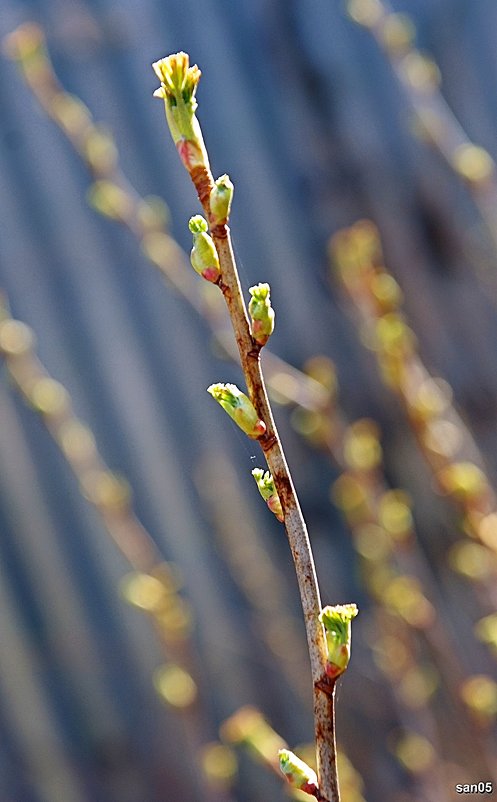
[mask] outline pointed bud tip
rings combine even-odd
[[[249,292],[253,298],[259,301],[265,301],[268,297],[270,293],[270,285],[267,283],[260,283],[249,288]]]
[[[228,174],[222,174],[215,182],[215,186],[221,191],[226,191],[233,192],[234,186]]]
[[[189,223],[189,228],[190,232],[194,234],[203,233],[207,232],[208,228],[207,220],[200,215],[195,215],[190,218]]]
[[[236,407],[238,398],[243,395],[236,385],[228,383],[214,383],[207,388],[207,392],[218,401],[220,399],[231,402]]]
[[[349,603],[349,604],[330,606],[329,605],[322,609],[319,618],[320,621],[325,627],[335,621],[345,623],[352,620],[353,618],[357,616],[359,611],[355,603]]]
[[[160,81],[165,93],[164,97],[180,101],[189,102],[195,94],[198,83],[201,76],[201,72],[197,65],[189,66],[189,55],[181,51],[170,55],[157,61],[152,63],[152,68]]]
[[[261,468],[254,468],[252,471],[252,475],[256,481],[259,491],[266,502],[275,492],[276,492],[273,477],[271,473]]]
[[[221,388],[224,388],[224,385],[217,383],[218,384],[213,384],[208,387],[207,391],[212,397],[216,398],[216,395],[218,395]]]
[[[189,55],[182,51],[180,51],[162,58],[152,63],[152,67],[158,78],[164,83],[169,82],[171,78],[176,79],[184,77],[189,68]]]

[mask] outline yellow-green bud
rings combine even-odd
[[[184,165],[189,172],[196,167],[200,166],[208,168],[209,164],[201,131],[195,112],[197,105],[195,95],[201,73],[197,65],[189,67],[189,57],[184,51],[169,56],[152,64],[153,68],[161,83],[161,87],[154,92],[154,96],[164,99],[166,117],[171,134]]]
[[[284,522],[284,516],[280,500],[276,490],[274,480],[272,474],[268,471],[264,472],[263,468],[254,468],[252,471],[252,475],[255,480],[260,493],[262,497],[266,502],[268,507],[274,514],[280,522]]]
[[[234,189],[233,184],[226,173],[217,179],[210,193],[210,217],[212,225],[221,225],[226,223],[229,217]]]
[[[295,788],[311,795],[316,796],[318,791],[318,781],[317,776],[313,769],[289,750],[282,748],[279,752],[280,769],[287,779]]]
[[[250,399],[233,384],[226,384],[218,383],[210,386],[207,390],[242,430],[250,437],[254,439],[258,439],[264,435],[266,431],[266,425],[259,417]]]
[[[327,659],[326,672],[330,678],[335,679],[345,671],[350,660],[351,640],[351,620],[359,613],[356,604],[344,604],[346,605],[328,606],[321,611],[319,618],[325,629],[327,649]]]
[[[215,283],[220,278],[220,268],[218,254],[213,240],[207,232],[208,228],[207,222],[200,214],[191,218],[189,222],[189,228],[193,236],[193,246],[190,257],[193,268],[208,281]]]
[[[88,191],[88,200],[91,206],[99,213],[113,219],[121,221],[126,220],[133,214],[133,200],[127,192],[117,184],[109,180],[96,180],[90,187]]]
[[[262,346],[266,344],[274,329],[275,313],[271,306],[270,295],[270,286],[266,283],[261,283],[250,288],[249,291],[252,296],[248,307],[252,322],[252,335],[256,341]]]

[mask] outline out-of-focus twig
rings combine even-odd
[[[422,361],[416,346],[416,338],[402,311],[402,293],[396,281],[384,267],[378,231],[370,221],[360,221],[350,228],[337,232],[330,240],[330,255],[342,284],[353,303],[363,338],[376,356],[383,380],[399,399],[424,457],[441,492],[453,501],[462,515],[464,531],[479,543],[458,544],[453,550],[452,559],[456,567],[475,555],[481,556],[482,580],[491,577],[497,569],[497,500],[495,492],[485,472],[484,461],[471,434],[453,405],[451,388],[445,380],[431,376]],[[495,599],[495,585],[487,581],[486,585],[489,596]]]
[[[342,510],[353,536],[354,545],[362,560],[364,581],[373,599],[379,636],[371,639],[377,663],[391,683],[400,718],[408,730],[432,744],[424,748],[425,760],[417,764],[431,796],[439,799],[447,787],[442,759],[466,761],[473,767],[481,762],[481,771],[494,772],[495,761],[485,737],[487,728],[478,724],[463,701],[464,691],[473,678],[462,666],[454,643],[438,612],[439,595],[417,539],[408,494],[387,486],[382,469],[382,454],[378,428],[372,420],[363,419],[346,426],[337,411],[334,426],[334,456],[344,470],[332,489],[334,501]],[[445,721],[438,722],[427,702],[437,691],[440,682],[450,698],[452,708],[457,711],[459,723],[464,721],[464,738],[451,737],[449,751]],[[428,645],[429,655],[424,655],[420,645]],[[467,733],[471,733],[470,756],[467,743]]]
[[[419,445],[440,490],[451,498],[463,516],[463,529],[473,540],[456,543],[448,553],[452,567],[476,582],[479,594],[493,611],[495,602],[494,585],[497,544],[497,522],[495,493],[483,467],[483,460],[470,433],[453,406],[450,387],[442,379],[434,379],[425,368],[416,349],[415,335],[407,324],[401,310],[402,294],[398,285],[384,267],[378,233],[372,222],[362,221],[350,228],[339,232],[330,241],[330,254],[358,315],[362,338],[376,355],[383,379],[399,398]],[[461,669],[447,632],[442,628],[434,607],[426,608],[426,602],[415,604],[414,599],[424,585],[433,599],[437,599],[437,592],[419,549],[413,548],[414,538],[408,500],[403,493],[378,494],[378,481],[358,481],[357,473],[353,477],[349,476],[337,490],[353,522],[359,523],[376,509],[380,522],[392,529],[395,557],[415,578],[415,584],[404,582],[404,597],[414,614],[423,616],[423,608],[429,613],[430,623],[420,628],[440,668],[447,667],[444,677],[456,708],[466,719],[465,710],[460,708],[461,699],[470,712],[469,730],[474,730],[480,758],[484,757],[492,771],[495,764],[487,738],[483,736],[494,717],[497,686],[489,675],[469,675]],[[378,454],[374,430],[357,432],[348,445],[349,461],[374,461]],[[492,644],[492,614],[477,625],[476,634],[483,641]],[[370,556],[375,550],[371,540],[359,535],[358,548]],[[384,593],[390,577],[381,573],[376,584]],[[375,529],[380,553],[387,545],[383,534]]]
[[[445,99],[440,89],[440,72],[433,60],[420,52],[414,45],[416,30],[410,17],[405,14],[393,12],[386,0],[348,0],[347,7],[352,19],[368,28],[388,58],[424,136],[440,153],[449,165],[466,183],[497,248],[497,172],[495,163],[488,151],[472,142]]]
[[[107,531],[134,571],[122,581],[122,594],[129,603],[148,614],[165,652],[167,662],[158,668],[154,677],[154,684],[161,698],[180,714],[194,764],[200,769],[205,764],[203,746],[208,739],[204,735],[207,729],[200,704],[195,676],[200,676],[191,642],[192,616],[189,606],[180,594],[177,568],[163,560],[152,538],[139,521],[133,511],[130,488],[126,481],[108,468],[99,454],[93,433],[74,413],[70,397],[64,386],[50,376],[36,355],[34,334],[27,325],[11,317],[6,300],[0,299],[0,354],[13,385],[27,404],[38,414],[76,476],[82,494],[98,513]],[[229,802],[228,791],[210,788],[203,771],[201,783],[207,797],[213,802],[222,798]]]

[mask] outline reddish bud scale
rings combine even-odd
[[[261,420],[259,420],[257,424],[254,427],[254,433],[255,431],[257,437],[262,437],[266,432],[267,428],[265,423]]]
[[[304,783],[300,788],[300,790],[308,794],[315,796],[317,796],[318,792],[318,787],[315,783],[311,782],[307,782],[309,783]]]
[[[201,274],[204,279],[213,283],[217,282],[220,276],[220,270],[215,266],[204,269]]]
[[[246,432],[249,437],[256,439],[263,436],[266,432],[266,425],[262,420],[258,420],[254,425],[251,432]],[[234,420],[244,429],[244,425],[246,414],[243,408],[239,408],[234,410]]]
[[[326,664],[326,675],[332,679],[336,679],[344,672],[344,668],[328,661]]]
[[[287,774],[286,777],[289,784],[295,787],[299,790],[310,795],[317,796],[318,788],[317,784],[311,781],[307,782],[302,782],[300,778],[296,779],[292,774]]]
[[[269,335],[265,331],[266,326],[264,322],[259,320],[253,320],[252,325],[252,333],[255,340],[261,345],[265,345],[269,339]]]
[[[270,510],[277,518],[280,522],[284,523],[284,516],[282,510],[281,503],[278,495],[274,495],[267,499],[267,505]]]
[[[176,143],[176,147],[181,160],[188,172],[191,172],[192,169],[203,163],[202,159],[203,155],[199,146],[191,140],[181,139]]]

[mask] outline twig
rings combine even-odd
[[[199,252],[192,261],[196,270],[210,280],[215,280],[222,292],[230,315],[250,400],[264,429],[263,433],[254,431],[251,436],[259,440],[272,475],[283,512],[284,521],[294,561],[304,615],[314,691],[314,714],[319,788],[325,802],[340,802],[336,764],[334,709],[334,683],[326,674],[326,645],[324,629],[320,622],[321,602],[313,557],[306,527],[272,414],[261,369],[260,356],[261,344],[255,337],[250,325],[236,267],[227,220],[231,195],[226,201],[225,207],[220,211],[219,195],[222,179],[214,182],[200,127],[195,116],[195,94],[200,74],[198,67],[189,67],[188,55],[180,53],[153,64],[162,86],[155,94],[164,99],[167,120],[180,157],[192,180],[208,221],[218,261],[214,267],[207,257],[203,272]],[[201,231],[199,227],[190,225],[192,232]]]
[[[17,61],[28,84],[48,114],[62,129],[96,180],[90,196],[97,210],[123,223],[137,236],[146,255],[192,306],[206,317],[226,351],[233,357],[233,348],[220,331],[218,319],[210,316],[191,274],[184,267],[186,260],[184,254],[169,234],[164,231],[163,223],[132,188],[118,167],[116,148],[110,135],[94,122],[89,111],[79,99],[65,92],[56,78],[45,48],[43,33],[38,26],[28,23],[9,36],[5,46],[8,55]],[[236,339],[250,394],[259,416],[266,423],[266,432],[261,442],[285,511],[285,519],[294,556],[304,608],[314,684],[316,731],[323,789],[330,787],[330,802],[338,801],[338,789],[335,769],[333,684],[325,675],[325,646],[323,629],[318,620],[321,605],[314,566],[306,529],[274,424],[261,372],[259,354],[261,346],[252,337],[238,279],[227,225],[214,225],[212,232],[222,267],[221,288],[233,320]],[[307,408],[326,407],[327,394],[319,384],[268,352],[266,356],[268,375],[273,376],[277,393]],[[209,197],[213,184],[212,172],[208,169],[195,171],[194,182],[209,220],[211,211]],[[292,378],[292,388],[279,386],[278,377],[282,370]]]

